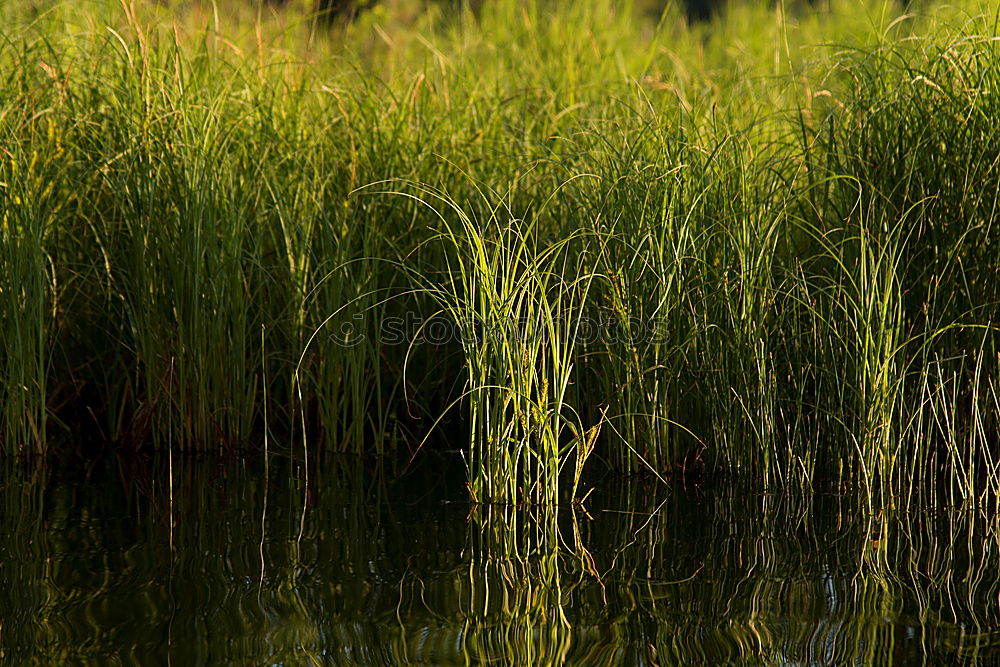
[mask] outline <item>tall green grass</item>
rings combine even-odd
[[[87,429],[121,447],[235,448],[254,442],[267,422],[314,447],[412,457],[424,443],[459,438],[475,500],[553,504],[580,494],[584,464],[667,477],[709,470],[753,487],[857,488],[868,507],[894,502],[973,503],[1000,490],[996,458],[999,272],[995,229],[999,179],[997,18],[973,3],[903,15],[895,4],[845,0],[811,11],[745,2],[708,26],[690,26],[670,7],[656,22],[616,3],[524,3],[500,0],[457,14],[389,2],[325,33],[298,10],[92,2],[81,16],[58,2],[5,8],[3,37],[2,292],[4,451],[38,451]],[[453,338],[429,345],[421,336],[436,316],[452,324]],[[406,338],[386,338],[389,321],[417,322]]]

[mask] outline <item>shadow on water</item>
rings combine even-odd
[[[968,513],[861,516],[839,497],[734,496],[716,489],[702,497],[639,482],[603,484],[582,507],[552,511],[469,505],[453,494],[462,481],[462,469],[434,462],[395,479],[359,459],[327,459],[306,479],[294,463],[274,459],[265,478],[262,461],[173,460],[173,484],[165,458],[135,463],[109,459],[90,469],[55,465],[31,471],[7,462],[0,470],[2,538],[0,542],[0,642],[4,662],[25,663],[253,664],[741,664],[996,664],[1000,650],[997,568],[1000,563],[996,519]]]

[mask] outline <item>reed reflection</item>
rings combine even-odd
[[[815,664],[902,665],[959,661],[989,665],[999,657],[997,568],[1000,562],[995,519],[977,511],[863,514],[843,496],[760,496],[707,488],[697,495],[640,481],[602,483],[585,504],[554,508],[470,505],[444,493],[455,486],[438,464],[397,477],[361,459],[329,458],[311,472],[308,488],[300,464],[274,458],[265,487],[262,465],[231,461],[174,460],[172,484],[165,460],[109,461],[88,469],[55,466],[33,470],[7,463],[0,474],[3,539],[0,549],[0,634],[4,659],[20,663],[128,662],[295,664]]]

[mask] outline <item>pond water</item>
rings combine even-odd
[[[461,469],[438,459],[400,476],[359,459],[324,459],[305,476],[301,466],[275,457],[266,468],[261,460],[180,459],[173,457],[27,466],[10,462],[0,466],[0,661],[11,664],[331,664],[340,665],[449,664],[798,665],[1000,664],[1000,596],[996,518],[958,511],[867,516],[838,496],[763,496],[608,478],[598,484],[584,506],[553,511],[475,506],[464,501]]]

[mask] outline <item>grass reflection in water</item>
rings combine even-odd
[[[0,618],[4,659],[19,663],[154,662],[167,655],[172,664],[563,664],[907,664],[961,660],[988,665],[997,659],[998,546],[995,521],[976,512],[892,513],[867,518],[838,496],[750,496],[713,488],[694,494],[636,481],[602,483],[584,507],[567,505],[554,510],[467,504],[444,492],[458,487],[436,463],[399,476],[359,460],[330,458],[312,471],[308,493],[298,464],[272,460],[265,515],[262,464],[201,459],[175,460],[172,503],[166,461],[105,461],[89,469],[56,465],[31,471],[7,463],[2,472],[3,540],[0,546]]]

